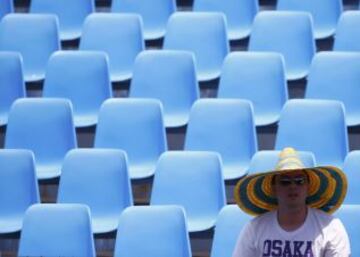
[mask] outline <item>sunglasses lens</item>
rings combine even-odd
[[[304,179],[306,178],[300,177],[299,178],[295,178],[291,179],[285,178],[280,179],[279,182],[281,186],[289,186],[289,185],[294,183],[296,185],[304,185],[306,180]]]
[[[278,182],[280,182],[280,185],[285,186],[287,186],[291,184],[293,182],[289,179],[282,179]]]
[[[305,184],[305,178],[296,178],[293,180],[296,185],[301,185]]]

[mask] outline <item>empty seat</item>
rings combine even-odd
[[[254,109],[255,124],[258,126],[268,125],[278,121],[282,107],[288,98],[287,84],[286,83],[284,61],[282,55],[275,53],[238,52],[233,52],[226,57],[223,65],[219,85],[218,98],[233,98],[246,99],[252,102]]]
[[[129,171],[131,179],[150,178],[154,173],[156,164],[159,157],[163,152],[167,150],[167,143],[165,129],[163,121],[163,116],[162,105],[158,100],[152,99],[142,99],[129,98],[125,99],[110,99],[105,101],[100,110],[98,123],[95,136],[95,148],[115,148],[125,150],[129,159]]]
[[[14,7],[13,0],[4,0],[0,1],[0,21],[6,14],[14,12]]]
[[[138,206],[125,209],[120,216],[114,256],[117,257],[137,257],[141,256],[154,257],[191,257],[191,253],[190,244],[184,210],[178,206]]]
[[[0,126],[7,124],[8,118],[8,113],[11,106],[14,101],[19,98],[24,97],[26,95],[24,82],[23,77],[22,59],[20,53],[10,52],[0,52],[0,115]]]
[[[112,96],[112,91],[109,72],[108,59],[106,54],[102,52],[88,51],[58,51],[50,57],[46,71],[46,75],[44,83],[43,92],[43,97],[51,97],[68,98],[73,104],[74,123],[76,127],[85,127],[97,124],[99,108],[104,101]]]
[[[77,143],[72,115],[72,107],[70,101],[65,99],[23,98],[15,101],[10,110],[8,123],[5,138],[5,148],[12,149],[28,149],[34,151],[36,165],[37,179],[51,179],[59,176],[61,172],[61,165],[66,154],[69,150],[77,147]]]
[[[193,12],[179,12],[173,14],[169,19],[166,30],[166,34],[164,40],[164,49],[183,50],[192,51],[195,56],[197,71],[197,77],[199,81],[206,81],[218,78],[219,77],[222,64],[225,57],[229,51],[229,43],[227,37],[225,16],[221,13]]]
[[[253,217],[244,212],[236,205],[228,205],[223,207],[218,216],[215,227],[214,237],[211,250],[211,257],[231,257],[233,252],[239,235],[242,229]]]
[[[358,10],[356,11],[346,11],[341,15],[336,28],[333,50],[336,51],[360,51],[360,47],[359,43],[360,37],[360,11]]]
[[[259,10],[259,6],[258,1],[254,0],[229,0],[225,1],[213,0],[195,0],[193,6],[193,11],[202,12],[222,12],[225,14],[227,21],[227,28],[228,38],[231,40],[236,40],[243,39],[249,36],[251,29],[252,24],[255,16]]]
[[[280,150],[286,147],[292,147],[300,151],[309,151],[314,154],[317,164],[321,166],[333,165],[341,168],[349,148],[348,143],[348,139],[345,121],[345,112],[343,104],[341,102],[333,100],[294,99],[288,101],[285,105],[281,114],[275,144],[275,149]]]
[[[133,73],[133,78],[131,82],[129,96],[141,98],[154,98],[158,99],[162,102],[164,109],[164,121],[166,127],[177,127],[186,125],[188,121],[190,110],[192,105],[199,97],[199,93],[195,67],[195,61],[192,53],[183,51],[161,50],[162,51],[150,50],[139,54],[135,61]]]
[[[45,69],[49,58],[52,53],[60,49],[60,45],[58,29],[58,21],[56,16],[43,14],[10,14],[3,18],[0,24],[0,51],[13,51],[18,52],[22,55],[24,64],[24,76],[26,81],[36,81],[44,79]]]
[[[277,52],[283,54],[285,62],[286,72],[286,76],[288,80],[294,80],[304,78],[308,72],[312,58],[315,52],[315,42],[313,32],[312,18],[310,13],[290,11],[262,11],[264,12],[259,12],[255,18],[250,37],[249,44],[249,51],[256,51]]]
[[[189,232],[196,232],[208,230],[214,226],[218,214],[221,209],[226,203],[222,170],[222,164],[220,156],[216,153],[212,152],[178,151],[169,151],[160,157],[156,168],[150,202],[151,205],[179,205],[184,207],[186,215]]]
[[[231,99],[200,99],[193,106],[190,114],[190,118],[185,138],[185,144],[184,149],[194,151],[213,151],[217,152],[221,155],[223,162],[223,171],[225,180],[236,179],[246,175],[251,158],[257,150],[257,141],[253,116],[253,109],[251,103],[245,100]]]
[[[342,101],[345,107],[346,121],[348,126],[355,126],[360,124],[360,105],[359,101],[360,97],[360,53],[340,52],[319,52],[313,59],[308,78],[305,96],[305,98],[318,99],[329,99]]]
[[[92,50],[103,51],[107,53],[110,61],[110,75],[112,81],[122,81],[130,79],[132,76],[132,72],[133,64],[138,53],[145,49],[142,28],[142,21],[140,16],[135,14],[96,13],[88,16],[84,23],[79,49],[82,50]]]
[[[345,159],[343,169],[348,178],[348,190],[344,200],[345,205],[346,204],[360,204],[360,186],[359,188],[360,182],[360,150],[357,150],[349,152]]]
[[[147,40],[151,40],[158,39],[162,38],[165,34],[165,30],[168,19],[172,13],[176,11],[176,0],[154,0],[150,1],[146,0],[112,0],[111,12],[132,13],[136,13],[141,15],[143,21],[144,37]]]
[[[7,233],[17,232],[21,230],[25,212],[30,205],[41,202],[40,201],[37,181],[36,179],[34,157],[31,151],[23,150],[14,150],[2,149],[0,152],[0,234]]]
[[[77,204],[38,204],[30,207],[27,211],[24,219],[23,228],[21,233],[18,256],[83,256],[96,257],[91,225],[90,212],[88,206]]]
[[[50,0],[32,0],[30,4],[30,13],[36,13],[53,14],[57,15],[59,20],[60,38],[62,40],[72,40],[76,39],[80,37],[81,33],[82,26],[85,19],[89,14],[95,11],[95,7],[94,0],[80,0],[72,1],[60,0],[56,1]]]
[[[339,18],[342,12],[343,8],[342,4],[342,0],[319,0],[315,1],[311,0],[304,0],[300,1],[296,0],[277,0],[277,10],[302,11],[310,12],[313,18],[314,31],[314,35],[316,39],[321,39],[329,37],[333,35]]]

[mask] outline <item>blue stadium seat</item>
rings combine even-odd
[[[335,35],[333,50],[336,51],[360,51],[360,46],[359,42],[360,38],[360,11],[358,10],[356,11],[347,11],[343,13],[340,17],[336,30]]]
[[[288,101],[285,105],[281,114],[277,134],[275,145],[275,150],[281,150],[286,147],[293,147],[300,151],[309,151],[313,153],[316,159],[317,165],[324,166],[329,165],[336,166],[341,168],[345,158],[349,150],[347,131],[345,121],[345,109],[341,102],[333,100],[294,99]]]
[[[72,109],[70,101],[65,99],[26,98],[25,98],[15,101],[10,110],[8,123],[5,138],[5,148],[12,149],[28,149],[33,151],[35,156],[37,179],[51,179],[59,176],[61,172],[61,167],[64,157],[69,150],[77,147],[77,143],[74,125],[73,126]]]
[[[43,92],[43,97],[53,97],[66,98],[70,99],[73,105],[74,123],[76,127],[85,127],[97,124],[99,108],[104,101],[112,96],[112,91],[109,72],[109,68],[107,55],[103,52],[87,51],[58,51],[50,57],[46,71]]]
[[[7,233],[17,232],[21,230],[25,212],[30,205],[40,202],[38,186],[36,178],[34,157],[31,151],[23,150],[14,150],[2,149],[0,152],[0,226],[0,234]]]
[[[307,81],[305,98],[318,99],[329,99],[342,101],[345,107],[346,121],[348,126],[355,126],[360,124],[360,105],[359,101],[360,97],[360,78],[359,74],[360,68],[360,53],[348,52],[319,52],[313,59]]]
[[[360,150],[356,150],[354,151],[349,152],[345,159],[343,169],[345,173],[348,178],[348,190],[345,198],[344,201],[345,204],[360,204],[360,186],[359,188],[360,182]]]
[[[246,99],[252,102],[254,110],[255,125],[260,126],[272,124],[278,121],[282,107],[288,98],[287,84],[286,83],[284,61],[282,55],[275,53],[236,52],[233,52],[226,57],[223,65],[219,85],[218,98],[233,98]]]
[[[20,241],[18,256],[81,256],[96,257],[91,225],[90,211],[87,206],[78,204],[38,204],[30,207],[27,211],[25,215]]]
[[[264,12],[259,12],[255,18],[250,37],[248,49],[252,51],[278,52],[284,55],[286,76],[288,80],[294,80],[304,78],[308,72],[312,58],[315,52],[315,42],[313,32],[312,18],[310,14],[305,12],[285,11],[262,11]]]
[[[195,232],[204,231],[210,229],[214,226],[218,214],[221,209],[226,203],[222,170],[222,164],[220,156],[214,152],[176,151],[170,151],[160,156],[156,169],[152,190],[150,205],[179,205],[184,207],[186,215],[189,232]]]
[[[129,97],[148,98],[154,98],[158,99],[162,102],[164,109],[164,121],[166,127],[177,127],[186,125],[188,121],[190,110],[192,105],[199,97],[199,91],[195,68],[195,61],[192,53],[183,51],[161,50],[148,50],[139,54],[135,61],[133,72],[133,78],[130,87]]]
[[[300,11],[304,11],[308,12],[312,15],[313,19],[314,31],[314,35],[316,39],[321,39],[326,38],[331,36],[335,33],[335,29],[339,18],[343,10],[342,0],[300,0],[302,1],[294,0],[277,0],[277,10]]]
[[[51,54],[60,49],[60,44],[58,28],[58,21],[56,16],[43,14],[8,14],[2,20],[0,24],[0,51],[11,51],[18,52],[22,55],[25,81],[36,81],[44,79],[46,65]]]
[[[162,38],[165,34],[165,30],[168,19],[176,10],[176,0],[151,0],[153,1],[145,0],[112,0],[111,12],[130,13],[136,13],[141,15],[143,21],[144,37],[147,40],[153,40]]]
[[[117,257],[137,257],[141,256],[152,257],[191,257],[191,251],[189,238],[184,210],[178,206],[138,206],[125,209],[120,216],[114,256]]]
[[[14,11],[14,7],[13,0],[3,0],[1,1],[0,2],[0,21],[6,14],[10,13],[13,13]]]
[[[129,159],[129,173],[131,179],[149,178],[154,174],[156,163],[160,155],[167,150],[167,142],[164,124],[163,123],[163,116],[162,105],[158,100],[152,99],[142,99],[129,98],[125,99],[110,99],[105,101],[100,110],[98,123],[95,135],[95,148],[115,148],[125,150]]]
[[[183,50],[192,51],[195,55],[197,71],[197,77],[199,81],[206,81],[218,78],[219,77],[222,64],[225,57],[229,52],[229,43],[227,37],[225,16],[221,13],[193,12],[179,12],[173,14],[169,19],[164,40],[164,49]]]
[[[142,21],[140,16],[135,14],[95,13],[88,16],[84,23],[79,49],[82,50],[90,50],[105,51],[108,55],[110,63],[110,75],[112,81],[124,81],[132,78],[132,70],[134,61],[138,53],[145,49],[142,26]]]
[[[12,104],[16,99],[21,98],[26,96],[25,85],[23,77],[22,59],[20,53],[10,52],[0,52],[0,115],[0,126],[6,125],[8,120],[8,113],[10,108]]]
[[[200,12],[222,12],[225,14],[227,21],[227,26],[228,38],[231,40],[236,40],[243,39],[249,36],[251,29],[252,24],[255,16],[259,10],[259,5],[257,0],[229,0],[225,1],[213,0],[194,0],[193,7],[193,11]]]
[[[194,104],[190,114],[190,118],[186,134],[184,149],[194,151],[213,151],[217,152],[221,155],[223,162],[223,172],[225,180],[238,179],[246,174],[251,158],[257,150],[257,141],[253,116],[253,109],[250,101],[235,99],[201,99]]]
[[[59,0],[55,1],[51,0],[32,0],[30,3],[30,13],[54,14],[58,16],[59,22],[60,40],[72,40],[80,38],[82,26],[85,19],[88,15],[95,11],[95,5],[94,0],[79,0],[73,1]]]
[[[117,230],[120,213],[127,207],[132,205],[133,201],[129,175],[128,174],[127,160],[126,153],[117,149],[75,149],[68,152],[63,163],[57,202],[60,203],[76,203],[85,204],[90,207],[91,214],[93,233],[105,233]]]
[[[211,253],[211,257],[231,257],[233,252],[239,235],[242,229],[248,221],[249,222],[253,217],[245,213],[236,205],[227,205],[221,210],[218,216],[215,227],[214,237],[212,245]]]

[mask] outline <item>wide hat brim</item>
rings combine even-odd
[[[330,166],[326,166],[322,167],[306,168],[295,169],[298,170],[302,170],[308,174],[309,181],[308,186],[308,196],[306,199],[306,204],[313,208],[319,209],[328,213],[332,213],[340,207],[345,197],[347,190],[347,180],[343,171],[338,168]],[[276,170],[267,172],[259,173],[244,177],[238,181],[234,191],[234,196],[237,204],[244,212],[255,216],[277,209],[277,200],[273,193],[271,181],[274,175],[283,174],[294,170]]]

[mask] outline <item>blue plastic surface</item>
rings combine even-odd
[[[14,11],[14,7],[13,0],[1,0],[0,3],[0,21],[6,14],[10,13],[13,13]]]
[[[360,38],[360,10],[354,11],[347,11],[342,14],[338,22],[334,38],[334,42],[333,51],[348,51],[352,52],[356,51],[360,51],[360,46],[359,42]]]
[[[360,150],[356,150],[354,151],[349,152],[345,159],[343,169],[347,177],[348,181],[348,188],[347,193],[344,200],[344,204],[360,204],[360,186],[359,188],[360,182]]]

